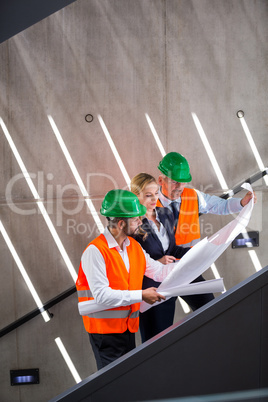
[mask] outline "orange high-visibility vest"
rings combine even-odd
[[[138,290],[142,289],[142,282],[146,267],[146,262],[144,253],[139,243],[132,238],[129,238],[130,244],[127,248],[130,268],[128,272],[121,256],[115,248],[109,248],[105,236],[102,234],[86,246],[94,245],[99,249],[104,259],[106,266],[107,277],[111,288],[121,290]],[[83,316],[83,320],[86,331],[90,333],[96,333],[100,334],[111,333],[124,333],[127,329],[131,332],[137,332],[139,327],[139,313],[140,303],[136,303],[131,305],[111,309],[90,314]],[[81,263],[80,264],[78,278],[76,284],[79,302],[90,300],[94,300]]]
[[[176,244],[182,246],[192,246],[195,242],[195,240],[200,239],[199,209],[198,206],[198,198],[197,194],[195,190],[190,188],[184,188],[183,192],[181,196],[181,202],[179,214],[179,218],[177,224],[174,228]],[[162,205],[158,198],[157,206],[162,207]]]

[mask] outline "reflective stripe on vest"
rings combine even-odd
[[[143,250],[138,242],[129,237],[130,244],[127,248],[130,268],[128,273],[121,256],[115,248],[109,248],[107,241],[104,235],[100,235],[88,245],[93,244],[98,248],[104,259],[106,266],[106,271],[109,284],[112,289],[125,290],[138,290],[142,288],[142,282],[146,267],[146,262]],[[139,311],[140,303],[136,303],[129,306],[124,306],[83,316],[83,319],[86,331],[92,333],[121,333],[129,329],[130,332],[137,332],[139,327]],[[90,300],[94,300],[81,263],[80,264],[78,276],[76,284],[79,302]]]
[[[137,318],[139,315],[139,311],[135,311],[131,313],[131,312],[130,308],[129,310],[107,310],[94,313],[86,315],[88,316],[86,317],[95,318],[109,319],[114,318],[124,318],[128,317],[133,318]]]
[[[198,197],[196,191],[193,189],[188,188],[184,188],[183,192],[181,196],[181,202],[179,214],[179,218],[175,229],[174,227],[176,244],[185,247],[191,247],[195,244],[200,240],[200,229],[199,218]],[[163,207],[159,199],[156,206]]]
[[[195,239],[190,242],[185,244],[181,244],[180,246],[184,248],[192,247],[200,241],[200,238],[196,239]]]
[[[77,291],[79,299],[80,298],[93,298],[92,292],[88,289],[89,290],[79,290]]]

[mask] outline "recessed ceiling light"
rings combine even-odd
[[[237,117],[240,118],[244,117],[244,112],[242,110],[238,110],[240,111],[237,111]]]

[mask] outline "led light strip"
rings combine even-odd
[[[220,279],[221,278],[214,262],[212,265],[211,263],[211,269],[216,279]],[[224,291],[222,293],[226,292],[226,289],[224,285]]]
[[[224,178],[220,168],[214,154],[210,145],[207,139],[206,135],[198,118],[196,114],[192,112],[192,117],[194,121],[196,127],[210,160],[218,179],[223,190],[227,190],[228,188],[227,184]]]
[[[82,381],[82,380],[77,371],[67,351],[62,342],[60,337],[57,337],[55,340],[56,343],[67,365],[73,377],[77,384],[78,383]]]
[[[41,313],[45,322],[47,322],[51,319],[46,311],[41,312],[44,308],[44,306],[37,293],[24,267],[11,241],[1,221],[0,222],[0,230],[7,245],[9,249],[11,254],[16,262],[17,266],[21,273],[31,294],[35,301],[35,302]]]
[[[248,250],[248,253],[255,268],[256,272],[262,269],[262,267],[255,251],[253,250]],[[249,236],[247,231],[245,230],[241,233],[244,239],[248,239]],[[253,247],[252,246],[250,242],[250,244],[246,243],[247,248]]]
[[[243,129],[247,138],[253,153],[260,170],[263,171],[265,170],[265,167],[263,163],[261,158],[254,141],[251,134],[244,117],[239,118],[240,121]],[[265,176],[263,176],[266,186],[268,186],[268,179],[267,175]]]
[[[159,149],[162,156],[163,158],[166,154],[166,153],[158,135],[154,126],[148,114],[146,113],[145,112],[145,116],[147,120],[149,126],[153,135],[157,145]]]
[[[192,112],[192,117],[194,121],[196,127],[204,146],[214,169],[216,175],[218,179],[223,190],[229,189],[228,188],[227,183],[226,183],[221,171],[214,154],[210,145],[207,139],[206,135],[198,118],[196,114]],[[211,268],[215,278],[220,278],[220,276],[215,264],[212,264]]]
[[[110,146],[116,160],[128,186],[129,188],[131,180],[127,172],[120,156],[117,150],[109,132],[101,116],[99,115],[98,114],[98,119],[102,128],[103,131]]]
[[[48,118],[51,125],[53,131],[58,141],[64,155],[74,176],[82,194],[85,198],[85,201],[99,230],[101,232],[103,232],[104,228],[102,223],[94,206],[92,202],[89,198],[89,195],[79,174],[77,169],[67,148],[57,127],[54,120],[51,115],[48,115]]]
[[[39,209],[43,216],[47,225],[56,244],[61,254],[72,277],[75,283],[76,282],[77,274],[69,258],[59,237],[47,212],[34,185],[26,168],[22,160],[13,140],[12,139],[2,118],[0,116],[0,124],[6,137],[16,159],[19,165],[36,202],[39,208]]]
[[[248,253],[250,257],[255,268],[256,272],[262,269],[262,267],[259,260],[257,255],[255,251],[253,250],[248,250]]]
[[[261,158],[254,141],[251,134],[244,117],[239,118],[243,129],[253,153],[260,170],[263,171],[265,170],[265,167],[263,163]],[[263,268],[262,267],[255,251],[253,250],[249,250],[248,252],[256,271],[258,271]],[[267,176],[263,176],[266,186],[268,186],[268,178]],[[247,231],[244,233],[247,234]]]
[[[222,174],[213,152],[208,141],[200,122],[198,118],[195,113],[191,113],[196,126],[198,132],[203,142],[205,148],[211,161],[212,165],[219,180],[223,190],[228,188],[227,184]],[[255,157],[258,158],[258,152],[256,148],[253,140],[250,134],[246,124],[244,118],[240,118],[243,127],[247,136],[249,140],[253,145],[252,150],[257,152]],[[261,265],[258,259],[257,255],[255,251],[252,250],[248,252],[250,256],[255,269],[257,271],[260,269]],[[261,170],[265,169],[259,157],[256,162],[261,163],[259,166]],[[218,275],[216,270],[216,266],[214,266],[215,276]],[[267,179],[267,177],[264,178]],[[231,191],[230,194],[231,196]]]
[[[185,314],[190,313],[191,310],[187,303],[180,297],[178,297],[178,299]]]

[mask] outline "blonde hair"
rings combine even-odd
[[[143,191],[146,186],[147,185],[151,183],[157,183],[155,178],[149,174],[145,173],[140,173],[138,174],[132,178],[130,185],[130,189],[135,195],[139,196],[139,194]],[[136,233],[141,236],[144,242],[148,236],[148,234],[143,228],[139,227],[138,228]]]
[[[147,185],[151,183],[157,183],[155,178],[149,174],[145,173],[140,173],[138,174],[132,178],[130,185],[131,191],[132,192],[138,196],[144,189],[146,186]]]

